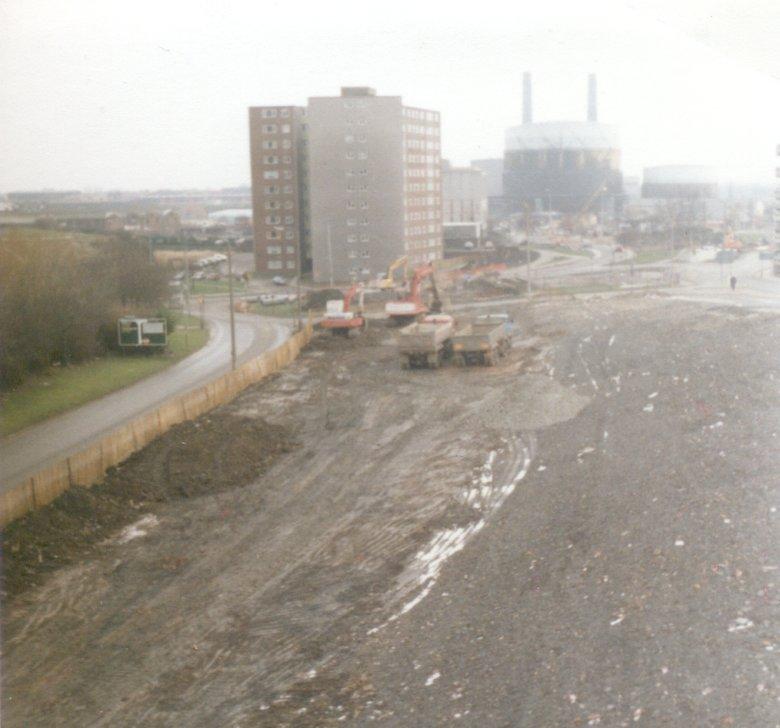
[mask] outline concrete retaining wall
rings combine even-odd
[[[178,423],[195,418],[214,408],[231,400],[247,387],[280,370],[293,361],[311,338],[313,326],[310,320],[302,331],[294,334],[281,345],[264,353],[206,385],[169,400],[154,411],[145,414],[118,428],[84,450],[45,468],[0,495],[0,528],[34,509],[49,503],[72,485],[90,486],[101,481],[106,471],[121,462]]]

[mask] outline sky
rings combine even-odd
[[[269,104],[305,104],[308,96],[337,95],[342,85],[369,85],[382,94],[401,95],[407,104],[441,111],[443,155],[457,164],[502,155],[505,129],[521,122],[522,71],[534,74],[534,120],[585,120],[588,72],[599,75],[599,120],[619,126],[625,175],[640,175],[645,165],[702,164],[729,169],[736,175],[769,184],[774,179],[775,149],[780,142],[780,11],[777,0],[553,0],[541,3],[481,1],[478,5],[404,0],[379,3],[333,0],[327,3],[148,0],[0,0],[0,190],[214,188],[249,184],[247,106]]]

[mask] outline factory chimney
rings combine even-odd
[[[523,124],[529,124],[533,122],[532,105],[532,97],[531,74],[528,72],[524,72],[523,77]]]
[[[587,118],[589,122],[598,122],[597,103],[597,82],[595,74],[591,73],[588,77],[588,103]]]

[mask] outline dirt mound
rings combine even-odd
[[[3,592],[6,597],[20,593],[39,580],[44,574],[84,556],[89,548],[152,509],[153,504],[202,495],[248,484],[269,468],[279,455],[291,451],[296,445],[287,429],[258,418],[238,416],[227,413],[211,414],[179,424],[119,466],[110,470],[103,482],[91,488],[73,487],[50,504],[10,524],[3,533]]]
[[[324,290],[310,291],[308,294],[307,299],[304,305],[304,310],[320,310],[324,309],[327,301],[332,300],[337,300],[342,299],[344,294],[338,289],[322,289]]]

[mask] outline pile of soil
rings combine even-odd
[[[3,596],[8,597],[18,594],[39,581],[44,574],[82,557],[89,548],[153,509],[153,504],[213,493],[248,484],[268,469],[280,455],[297,447],[288,429],[257,418],[239,416],[228,413],[210,413],[196,420],[179,424],[117,467],[109,470],[103,482],[90,488],[74,487],[66,491],[53,502],[11,523],[3,532]]]
[[[513,280],[506,278],[495,278],[481,277],[473,279],[466,284],[466,290],[473,292],[477,298],[487,298],[510,295],[523,295],[526,290],[526,285],[524,281],[520,280]]]
[[[303,306],[305,310],[324,310],[327,301],[332,300],[337,300],[342,299],[344,294],[340,289],[327,289],[310,291]]]

